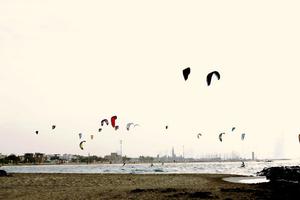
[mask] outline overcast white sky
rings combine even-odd
[[[53,153],[72,153],[105,155],[119,150],[119,141],[123,139],[123,154],[130,156],[145,155],[169,154],[173,145],[177,154],[182,154],[182,148],[184,144],[186,156],[198,157],[207,153],[226,153],[234,151],[249,156],[251,151],[255,151],[258,157],[299,157],[300,147],[298,136],[300,132],[300,97],[299,93],[300,81],[300,27],[300,6],[299,1],[243,1],[239,0],[217,1],[160,1],[73,1],[62,0],[56,1],[8,1],[2,0],[0,6],[0,151],[5,154],[12,153],[38,152]],[[115,114],[122,129],[117,132],[108,127],[98,134],[101,118],[107,118]],[[213,81],[210,87],[206,86],[206,74],[217,69],[221,74],[221,81]],[[87,140],[84,151],[79,149],[78,132],[82,132]],[[125,130],[125,124],[132,121],[142,125],[129,132]],[[185,82],[182,76],[182,70],[186,67],[192,68],[189,79]],[[218,139],[219,132],[226,132],[222,144]],[[245,141],[239,140],[242,132],[246,133]],[[57,130],[51,131],[51,124],[57,124]],[[230,130],[233,126],[237,127],[233,134]],[[90,140],[89,134],[94,134],[94,140]],[[203,135],[200,139],[196,139],[199,132]],[[39,130],[41,134],[35,135],[34,130]],[[165,125],[169,125],[169,129],[165,130]]]

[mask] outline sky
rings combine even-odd
[[[299,116],[300,58],[299,1],[254,0],[250,1],[231,0],[187,1],[168,0],[134,1],[86,1],[66,0],[38,1],[2,0],[0,7],[0,153],[5,154],[13,153],[22,154],[27,152],[68,153],[85,155],[89,153],[101,156],[120,151],[120,140],[123,140],[123,155],[131,156],[148,155],[152,156],[170,154],[173,146],[177,155],[181,155],[184,151],[186,157],[198,157],[216,153],[225,154],[233,152],[250,157],[253,150],[258,158],[300,158],[300,145],[297,137],[300,132]],[[118,132],[107,126],[99,134],[100,120],[118,115],[117,124],[121,127]],[[213,79],[211,86],[207,87],[206,78],[208,73],[217,70],[222,75],[220,80]],[[86,142],[84,151],[79,148],[79,133],[83,133]],[[182,71],[186,66],[192,69],[188,80],[184,81]],[[125,127],[128,122],[134,122],[141,125],[128,132]],[[222,143],[217,139],[220,132],[225,132]],[[246,133],[245,141],[240,141],[241,133]],[[197,140],[197,133],[202,133],[202,137]],[[51,131],[52,123],[58,127]],[[235,131],[231,133],[231,127],[236,127]],[[94,140],[90,139],[90,134],[94,134]],[[39,134],[35,135],[35,130],[39,130]]]

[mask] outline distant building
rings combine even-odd
[[[60,159],[64,160],[68,162],[72,160],[74,157],[72,154],[62,154],[64,155],[60,156]]]
[[[34,163],[35,162],[34,155],[33,153],[25,153],[24,156],[24,163]]]
[[[41,153],[35,153],[34,158],[36,163],[44,163],[44,162],[46,159],[45,154]]]
[[[6,156],[1,154],[0,152],[0,159],[7,157]]]
[[[112,153],[109,155],[104,156],[104,160],[105,159],[113,163],[120,162],[122,162],[122,156],[117,154],[118,153]]]
[[[253,151],[252,154],[252,160],[255,160],[255,155]]]
[[[52,163],[52,164],[56,163],[59,159],[60,154],[48,154],[44,157],[46,157],[45,162]]]
[[[154,160],[154,158],[149,156],[139,156],[139,162],[148,163],[152,163]]]
[[[21,155],[19,156],[20,162],[24,163],[25,158],[24,155]]]

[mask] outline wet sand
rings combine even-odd
[[[282,190],[276,193],[277,187],[283,188],[283,185],[275,186],[269,183],[257,184],[249,184],[231,183],[223,181],[222,178],[229,177],[233,175],[201,174],[183,174],[145,175],[123,174],[13,174],[9,177],[0,177],[0,199],[55,199],[192,199],[278,199],[286,199]],[[299,186],[294,186],[292,192],[299,189]]]

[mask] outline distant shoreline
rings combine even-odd
[[[214,161],[194,161],[184,162],[180,161],[176,162],[124,162],[129,165],[147,164],[151,164],[151,163],[155,164],[159,164],[161,165],[162,163],[166,164],[185,163],[219,163],[238,162],[242,162],[240,161],[249,162],[268,162],[290,160],[292,159],[264,159],[260,160],[234,160]],[[50,165],[102,165],[100,164],[107,165],[123,165],[123,163],[121,162],[112,163],[106,162],[93,162],[89,163],[79,162],[80,163],[74,162],[67,162],[65,163],[30,163],[6,164],[0,164],[0,168],[2,166],[27,166]]]

